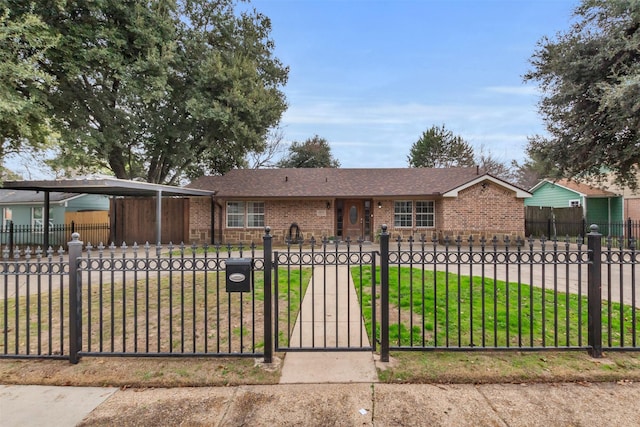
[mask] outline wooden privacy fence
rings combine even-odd
[[[147,242],[156,243],[156,199],[148,197],[129,197],[127,198],[112,198],[111,203],[111,223],[112,238],[117,245],[125,241],[142,243]],[[189,198],[162,198],[162,220],[161,227],[162,243],[173,243],[188,242],[189,212]]]
[[[554,208],[550,207],[527,206],[525,212],[525,234],[528,236],[544,236],[548,237],[569,235],[572,236],[584,235],[589,231],[585,229],[587,225],[583,217],[583,212],[581,207]]]

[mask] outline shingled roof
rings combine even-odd
[[[0,189],[0,204],[42,204],[44,199],[43,194],[35,191],[24,191]],[[60,192],[50,192],[50,203],[59,203],[71,200],[72,199],[83,196],[83,194]]]
[[[344,198],[355,197],[388,197],[437,196],[444,194],[477,179],[481,176],[476,167],[466,168],[402,168],[368,169],[318,168],[276,169],[234,169],[222,176],[207,176],[199,178],[186,187],[215,191],[217,197],[301,198],[334,197]]]
[[[613,197],[617,196],[617,194],[607,190],[571,180],[566,179],[562,179],[554,182],[549,180],[542,181],[544,182],[548,182],[574,191],[584,196],[589,197]],[[538,184],[535,188],[540,186]]]

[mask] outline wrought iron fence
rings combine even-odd
[[[403,242],[400,238],[388,253],[389,279],[389,338],[391,350],[444,349],[452,350],[491,349],[587,349],[588,306],[586,281],[590,253],[580,238],[577,243],[527,239],[460,239],[445,238],[442,244],[436,239]]]
[[[264,260],[256,254],[256,246],[165,246],[85,246],[83,255],[81,242],[76,240],[69,243],[70,253],[48,251],[45,256],[39,249],[33,255],[30,249],[17,252],[11,257],[6,247],[0,267],[2,297],[0,308],[0,357],[22,358],[27,357],[64,358],[76,363],[81,356],[265,356],[263,300],[268,297],[263,286]],[[231,292],[226,286],[227,261],[247,256],[252,262],[249,292]]]
[[[2,282],[0,307],[2,312],[0,316],[0,357],[39,358],[69,358],[69,264],[62,250],[55,252],[51,249],[45,252],[39,249],[32,251],[29,247],[22,251],[16,251],[12,259],[8,248],[4,248],[0,265],[0,278]]]
[[[26,249],[12,255],[6,247],[0,265],[0,357],[27,358],[33,357],[66,358],[76,363],[80,356],[108,355],[155,356],[260,356],[271,362],[274,348],[308,350],[303,333],[298,344],[292,343],[294,320],[298,317],[323,329],[328,313],[315,310],[323,301],[312,300],[311,309],[292,307],[291,290],[298,288],[299,300],[312,289],[326,292],[353,285],[356,295],[336,298],[359,302],[365,330],[374,351],[378,342],[382,360],[388,360],[390,350],[542,350],[546,349],[585,350],[598,357],[605,350],[640,350],[640,323],[636,271],[639,260],[635,239],[623,241],[609,237],[602,247],[602,237],[594,227],[585,240],[508,239],[400,240],[390,243],[390,236],[383,228],[379,249],[321,244],[302,250],[302,244],[284,251],[273,251],[270,233],[265,233],[263,255],[255,247],[137,246],[84,247],[78,240],[71,241],[69,253]],[[244,293],[227,289],[230,259],[248,259],[252,286]],[[323,349],[369,348],[356,340],[343,345],[322,344]],[[311,268],[311,277],[304,279],[297,273]],[[275,305],[272,301],[271,289],[276,289]]]
[[[165,248],[148,244],[142,247],[134,246],[86,247],[86,255],[79,260],[78,267],[82,293],[79,297],[82,329],[79,355],[208,356],[232,355],[237,356],[256,356],[265,354],[262,326],[263,315],[263,259],[256,256],[254,244],[247,254],[242,246],[234,253],[230,247],[215,246],[198,248],[195,244],[189,247],[169,245]],[[231,259],[241,258],[246,254],[251,258],[251,287],[245,292],[235,292],[227,287],[225,271]]]
[[[62,247],[68,251],[67,243],[71,240],[72,233],[81,233],[85,242],[91,242],[97,245],[100,243],[109,244],[110,234],[110,227],[108,223],[98,224],[80,224],[73,221],[67,224],[50,224],[48,233],[45,236],[44,227],[40,226],[14,224],[11,220],[0,226],[0,245],[9,247],[12,252],[16,246],[23,247],[41,247],[45,250],[49,247],[57,248]]]
[[[377,253],[370,247],[364,247],[362,241],[352,241],[348,238],[343,244],[329,242],[325,239],[317,241],[313,238],[307,242],[299,239],[288,243],[286,250],[273,252],[274,284],[275,351],[351,351],[376,350],[376,340],[369,339],[365,328],[376,330],[376,299],[375,286],[371,287],[363,272],[375,271]],[[361,310],[371,314],[366,327],[361,316]],[[357,278],[351,272],[352,267],[360,273]]]

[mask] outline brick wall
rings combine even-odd
[[[372,240],[376,240],[382,224],[386,224],[393,240],[400,236],[405,239],[411,236],[418,239],[423,233],[428,240],[435,234],[441,238],[446,235],[478,238],[483,235],[488,238],[507,235],[524,237],[524,201],[515,197],[515,193],[487,181],[484,187],[479,184],[461,191],[457,198],[421,199],[404,198],[411,201],[421,200],[435,200],[435,228],[404,227],[394,228],[394,203],[397,199],[372,199],[371,214]],[[292,223],[296,223],[300,229],[303,238],[308,241],[312,236],[317,240],[334,235],[336,224],[334,200],[320,199],[316,200],[265,201],[265,224],[269,226],[275,243],[280,244],[285,241]],[[201,243],[210,242],[211,201],[207,198],[192,198],[190,216],[190,232],[191,242]],[[224,207],[220,211],[216,208],[216,240],[220,240],[218,234],[218,221],[221,221],[225,243],[250,242],[260,243],[265,232],[263,228],[226,228]],[[221,206],[225,206],[225,200],[216,200]]]
[[[629,198],[624,200],[624,220],[630,218],[634,221],[640,221],[640,198]]]
[[[516,198],[515,193],[490,182],[485,182],[471,187],[459,192],[458,197],[443,199],[441,203],[442,211],[442,222],[439,223],[438,230],[441,236],[447,235],[479,238],[483,236],[490,238],[495,235],[501,237],[508,235],[512,237],[524,237],[524,218],[525,214],[524,199]]]
[[[189,223],[189,238],[190,243],[195,243],[199,245],[206,243],[210,243],[211,233],[211,199],[208,197],[192,197],[190,200]]]

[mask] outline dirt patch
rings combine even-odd
[[[196,358],[180,359],[158,358],[91,358],[85,357],[76,365],[60,360],[0,360],[0,384],[29,384],[91,386],[142,387],[223,386],[249,384],[277,384],[280,376],[280,363],[266,365],[262,364],[262,359],[256,360],[252,358]]]
[[[476,384],[493,383],[565,382],[640,381],[640,353],[631,353],[613,352],[600,359],[591,358],[586,352],[547,352],[397,352],[392,354],[392,362],[387,364],[378,363],[379,380],[389,383],[472,383]]]

